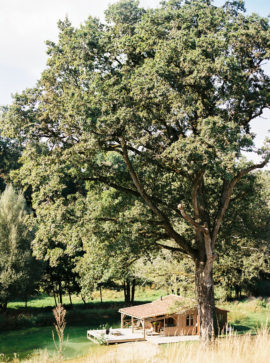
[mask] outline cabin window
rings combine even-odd
[[[186,326],[193,326],[194,324],[194,316],[192,314],[188,314],[186,317]]]
[[[166,326],[169,327],[175,327],[176,325],[175,318],[174,320],[171,316],[170,318],[167,318],[166,321]]]

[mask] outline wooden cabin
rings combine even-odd
[[[143,330],[143,335],[157,335],[170,336],[193,335],[199,335],[200,328],[198,312],[195,300],[181,297],[176,295],[168,295],[150,303],[129,307],[123,308],[118,311],[121,313],[121,328],[132,327],[132,331]],[[216,314],[218,322],[219,330],[221,332],[226,328],[227,322],[227,311],[216,307]]]

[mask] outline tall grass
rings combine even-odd
[[[257,335],[245,335],[241,336],[231,335],[218,339],[207,347],[197,342],[186,342],[164,346],[160,347],[146,342],[128,343],[114,346],[104,347],[99,347],[86,356],[78,359],[68,360],[69,363],[192,363],[268,363],[270,360],[270,331],[266,328],[259,330]],[[60,363],[55,357],[50,358],[45,351],[43,353],[23,363]]]
[[[117,345],[105,346],[98,346],[90,351],[92,352],[81,358],[65,360],[60,362],[77,363],[129,363],[127,362],[136,363],[148,363],[152,362],[159,363],[159,361],[154,357],[158,357],[159,347],[150,343],[144,342],[138,342],[134,343],[125,343]],[[29,360],[22,361],[24,363],[60,363],[58,356],[49,357],[47,351],[43,352]]]
[[[251,298],[253,297],[240,301],[236,301],[224,304],[221,304],[221,306],[229,311],[228,316],[228,320],[234,327],[239,333],[244,333],[248,331],[254,333],[260,328],[265,326],[268,324],[268,327],[270,327],[270,323],[266,323],[267,318],[270,316],[270,300],[266,298]]]
[[[196,363],[254,363],[268,363],[270,360],[270,334],[269,329],[264,328],[259,331],[257,335],[251,335],[249,334],[241,336],[231,335],[218,339],[210,345],[205,347],[201,344],[178,345],[167,347],[160,362],[170,362],[185,363],[189,362]]]

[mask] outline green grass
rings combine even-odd
[[[50,355],[56,351],[52,337],[52,327],[43,327],[41,328],[37,328],[23,329],[19,331],[12,331],[4,334],[0,334],[0,352],[4,355],[6,360],[12,359],[15,353],[18,358],[22,359],[32,355],[36,350],[47,349]],[[73,326],[66,329],[66,335],[68,338],[64,346],[64,356],[67,358],[73,358],[88,353],[92,347],[92,343],[86,339],[86,331],[90,326]]]
[[[167,295],[166,291],[162,290],[157,290],[153,289],[147,288],[138,288],[136,291],[136,301],[140,302],[147,301],[152,301],[159,298],[161,296]],[[34,308],[39,309],[46,308],[46,309],[55,307],[55,302],[53,297],[45,295],[41,295],[30,300],[27,304],[28,308]],[[111,303],[118,303],[123,301],[123,292],[121,291],[103,290],[103,301]],[[8,303],[8,309],[24,309],[25,303],[21,301],[12,301]],[[91,304],[100,304],[100,299],[99,292],[95,292],[92,299],[88,299],[86,305]],[[72,301],[74,306],[80,305],[83,306],[84,304],[80,296],[72,295]],[[63,304],[68,305],[70,304],[68,296],[63,296]]]
[[[35,327],[0,333],[0,353],[4,355],[6,361],[11,360],[14,356],[14,352],[19,359],[23,359],[29,357],[37,350],[47,349],[49,354],[53,355],[56,351],[52,336],[53,326],[46,326],[44,327]],[[86,331],[90,329],[95,329],[99,328],[101,322],[109,322],[112,327],[118,327],[120,322],[110,318],[99,318],[93,319],[87,323],[84,315],[81,324],[67,326],[65,333],[66,340],[64,346],[64,358],[75,358],[87,354],[94,346],[86,337]]]
[[[32,299],[27,303],[27,307],[34,308],[43,308],[54,307],[55,305],[54,298],[49,296],[43,295],[37,297]],[[23,308],[25,307],[25,303],[24,302],[15,300],[8,303],[8,308],[14,309]],[[64,300],[63,303],[68,305],[69,304],[69,300],[66,296],[62,299]]]
[[[24,359],[36,353],[35,351],[46,349],[51,356],[56,352],[52,336],[53,325],[54,321],[52,311],[51,298],[45,297],[40,297],[29,302],[29,307],[27,310],[23,309],[23,303],[19,302],[13,302],[8,305],[8,316],[0,316],[0,354],[5,355],[0,357],[0,362],[14,359],[14,352],[19,359]],[[118,312],[119,307],[124,303],[115,299],[112,301],[107,301],[102,304],[93,301],[85,305],[79,299],[74,305],[74,309],[68,309],[66,317],[67,325],[65,332],[67,339],[64,345],[64,358],[75,358],[87,354],[91,350],[96,349],[96,345],[93,345],[86,337],[86,331],[90,329],[96,329],[107,322],[113,327],[118,327],[120,324],[120,315]]]
[[[228,320],[234,327],[239,333],[244,333],[249,331],[254,334],[258,329],[258,328],[267,326],[270,327],[270,323],[269,319],[270,315],[270,302],[266,299],[253,299],[245,299],[241,301],[237,301],[229,303],[224,304],[221,306],[229,311],[228,316]]]

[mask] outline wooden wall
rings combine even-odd
[[[160,323],[159,329],[156,325],[154,329],[155,330],[160,333],[160,328],[164,329],[164,335],[167,336],[192,335],[199,335],[199,318],[197,308],[191,309],[181,314],[174,314],[166,317],[166,319],[170,317],[174,318],[175,326],[164,326],[164,317],[160,316],[161,317],[151,318],[151,320],[145,320],[145,329],[149,329],[153,326],[153,322],[155,321]],[[217,318],[219,329],[219,334],[224,332],[227,325],[227,311],[222,309],[216,308]],[[193,315],[193,326],[187,326],[187,315]],[[122,324],[123,326],[124,316],[122,316]]]
[[[198,318],[197,309],[193,309],[181,314],[175,314],[174,317],[177,323],[178,324],[174,327],[165,327],[164,331],[164,335],[166,336],[191,335],[195,335],[199,334],[199,329]],[[186,326],[186,316],[189,315],[193,315],[193,326]]]

